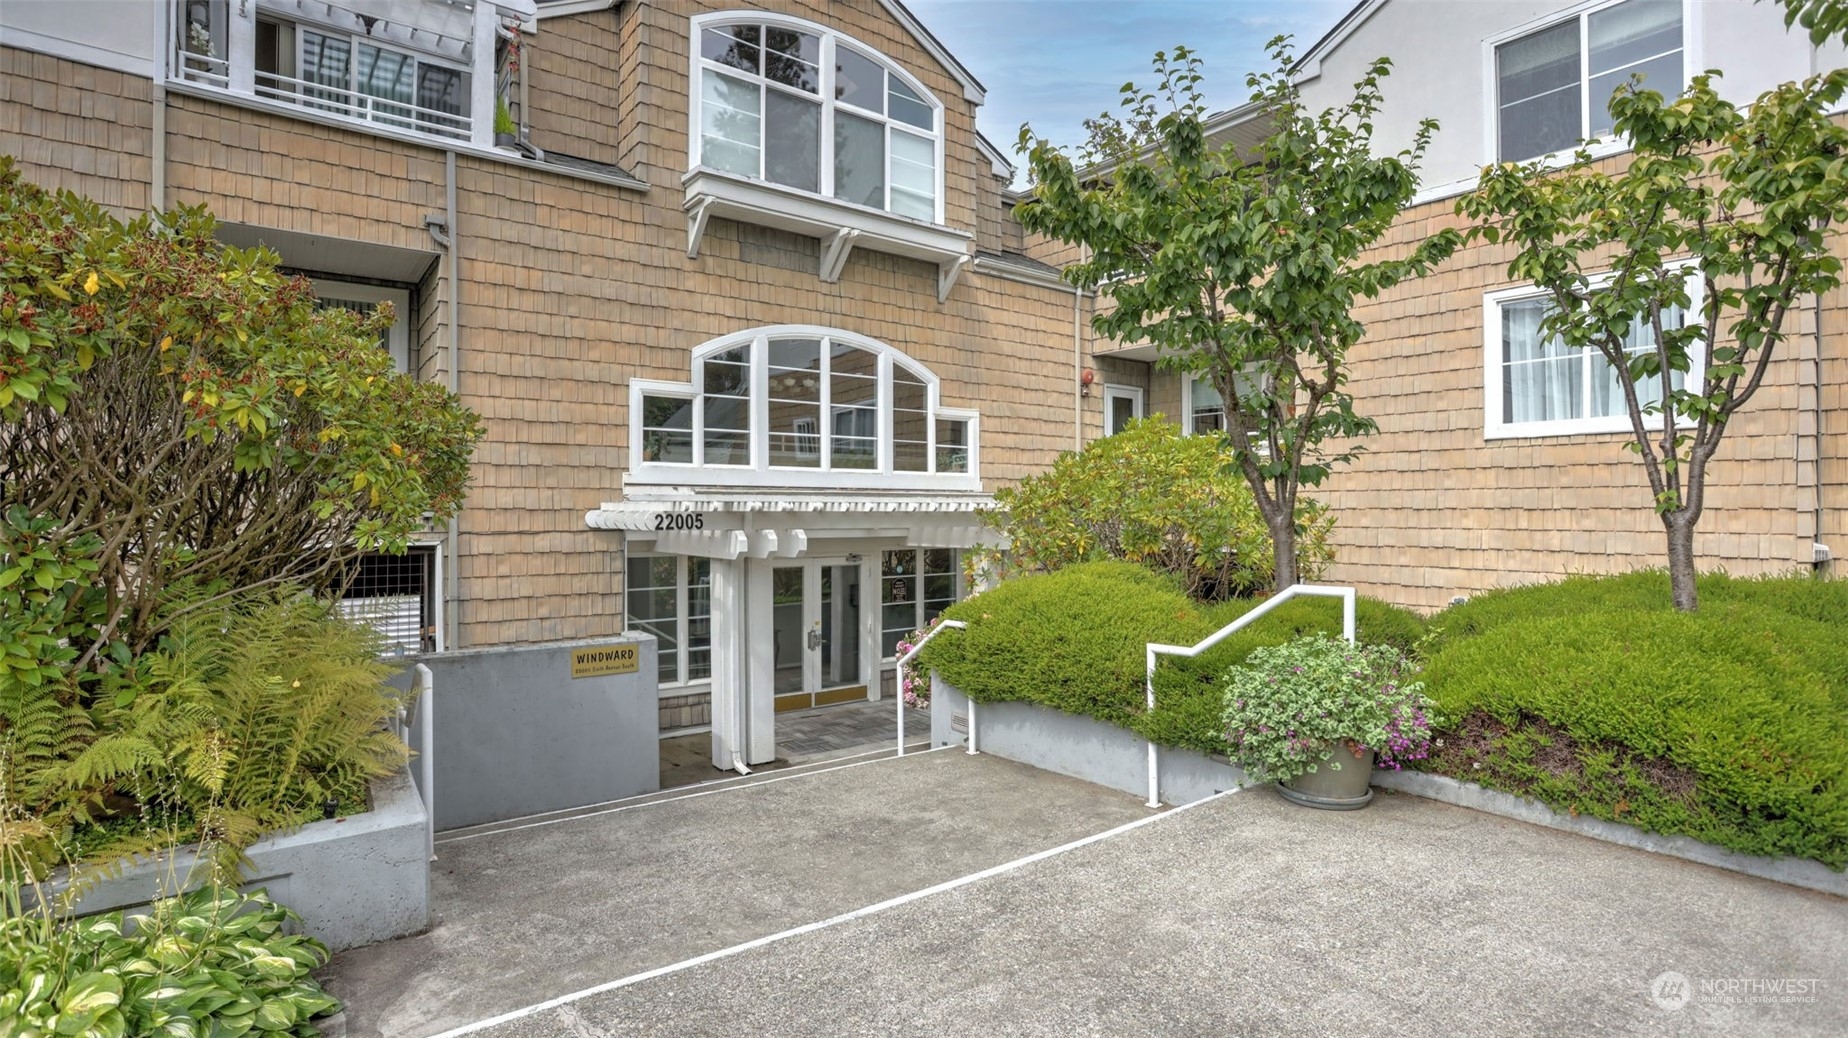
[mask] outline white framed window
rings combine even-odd
[[[881,657],[887,661],[896,659],[896,642],[920,629],[961,598],[961,581],[958,551],[946,548],[905,548],[881,553],[880,593],[881,613]]]
[[[1595,347],[1570,347],[1540,335],[1540,324],[1553,308],[1545,294],[1529,286],[1485,294],[1485,439],[1632,431],[1618,373]],[[1638,317],[1625,340],[1631,354],[1655,349],[1653,331],[1648,321]],[[1661,402],[1660,375],[1637,382],[1636,390],[1643,405]],[[1680,389],[1689,379],[1697,384],[1702,376],[1700,352],[1693,351],[1691,371],[1671,373],[1671,384]],[[1701,307],[1699,279],[1690,267],[1688,290],[1693,313]],[[1681,328],[1688,315],[1675,307],[1662,313],[1665,328]],[[1658,429],[1662,418],[1657,415],[1645,417]]]
[[[1687,0],[1620,0],[1586,5],[1565,20],[1536,29],[1526,28],[1490,42],[1494,153],[1498,161],[1524,161],[1571,150],[1580,143],[1609,137],[1614,125],[1607,105],[1615,88],[1639,74],[1647,87],[1673,97],[1686,85]]]
[[[692,18],[689,166],[710,168],[933,223],[943,223],[943,105],[919,81],[875,49],[834,30],[806,20],[760,12],[725,12]]]
[[[1209,377],[1201,374],[1193,374],[1186,377],[1183,387],[1184,432],[1191,435],[1223,432],[1227,428],[1226,412],[1223,398]],[[1259,376],[1255,364],[1247,364],[1236,378],[1241,396],[1247,396],[1257,388]]]
[[[1106,385],[1103,392],[1104,415],[1104,435],[1109,436],[1122,431],[1130,421],[1144,417],[1144,391],[1138,387]]]
[[[942,407],[937,376],[893,348],[851,333],[809,326],[776,326],[714,340],[694,350],[691,383],[631,381],[631,481],[683,484],[701,481],[701,469],[726,470],[719,481],[739,485],[846,487],[904,486],[978,489],[978,416],[972,411]]]
[[[679,686],[711,679],[711,575],[709,559],[688,556],[629,554],[625,566],[625,628],[655,635],[658,649],[658,681],[661,686]]]
[[[410,328],[413,318],[409,289],[316,278],[311,280],[317,307],[346,309],[367,316],[382,302],[391,302],[395,313],[394,322],[381,336],[379,345],[390,352],[396,370],[402,373],[410,369]]]

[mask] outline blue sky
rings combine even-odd
[[[1122,83],[1152,84],[1151,61],[1154,51],[1185,44],[1204,58],[1206,95],[1215,110],[1246,101],[1245,75],[1268,64],[1263,44],[1276,34],[1293,33],[1299,51],[1314,42],[1352,6],[1352,0],[905,0],[906,4],[987,88],[987,102],[978,112],[978,127],[1018,166],[1022,164],[1013,150],[1021,122],[1030,122],[1036,132],[1067,146],[1082,140],[1082,121],[1107,110],[1116,111]]]

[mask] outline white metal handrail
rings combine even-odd
[[[905,752],[905,735],[906,731],[904,691],[903,687],[905,668],[932,639],[946,629],[965,629],[967,624],[962,621],[942,620],[907,652],[898,658],[895,674],[897,685],[897,747],[896,756],[903,756]],[[969,753],[975,753],[974,702],[970,701],[970,726]]]
[[[1145,687],[1147,712],[1152,713],[1155,707],[1154,677],[1158,655],[1196,657],[1239,630],[1254,622],[1285,602],[1299,596],[1318,597],[1337,597],[1343,599],[1343,638],[1352,645],[1356,636],[1355,603],[1355,588],[1298,583],[1289,587],[1206,638],[1188,647],[1151,643],[1146,644],[1146,674]],[[1157,745],[1151,740],[1147,743],[1148,807],[1159,808]]]

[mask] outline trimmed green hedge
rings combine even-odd
[[[969,623],[969,629],[934,639],[919,660],[976,701],[1029,701],[1125,727],[1161,743],[1223,754],[1226,745],[1220,727],[1220,675],[1259,646],[1279,644],[1311,632],[1341,633],[1341,603],[1333,599],[1293,599],[1194,660],[1163,658],[1156,674],[1157,709],[1151,714],[1145,709],[1145,646],[1151,641],[1190,646],[1261,603],[1257,600],[1235,600],[1204,607],[1186,597],[1175,581],[1130,563],[1104,560],[1014,579],[949,609],[944,616]],[[1424,635],[1423,622],[1415,613],[1363,598],[1356,607],[1357,628],[1362,641],[1388,642],[1408,649]]]
[[[1848,582],[1702,577],[1702,610],[1690,616],[1672,611],[1665,574],[1648,572],[1491,592],[1425,621],[1408,611],[1363,598],[1357,608],[1360,639],[1412,649],[1431,632],[1425,681],[1443,719],[1443,744],[1423,768],[1539,799],[1558,809],[1612,819],[1753,854],[1807,857],[1840,869],[1848,864]],[[1316,631],[1340,632],[1340,602],[1330,599],[1293,600],[1196,660],[1164,659],[1157,670],[1157,709],[1144,711],[1144,645],[1151,641],[1190,645],[1259,603],[1247,600],[1204,606],[1188,599],[1173,581],[1126,562],[1099,562],[1012,580],[948,611],[970,629],[933,640],[921,662],[977,701],[1025,700],[1116,724],[1163,744],[1222,754],[1220,676],[1254,649]]]
[[[1687,615],[1669,609],[1666,577],[1642,574],[1491,594],[1433,619],[1446,640],[1427,665],[1426,682],[1452,737],[1470,749],[1436,753],[1424,768],[1539,799],[1557,808],[1687,836],[1752,854],[1808,857],[1841,870],[1848,862],[1848,612],[1838,604],[1848,585],[1799,580],[1701,580],[1702,609]],[[1576,609],[1563,608],[1571,597],[1584,603]]]

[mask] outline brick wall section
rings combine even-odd
[[[621,108],[618,55],[618,14],[612,9],[574,16],[544,19],[538,33],[525,37],[522,48],[522,74],[528,77],[526,121],[532,143],[543,149],[602,162],[617,162],[620,143],[617,120],[611,116]]]

